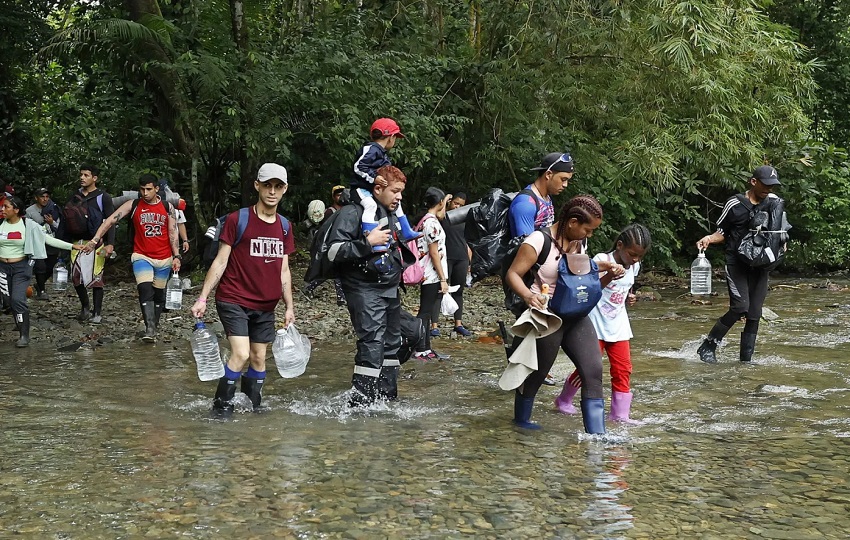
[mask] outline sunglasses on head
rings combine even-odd
[[[564,153],[560,155],[558,159],[553,162],[544,172],[550,172],[552,168],[558,163],[572,163],[572,158],[568,153]]]

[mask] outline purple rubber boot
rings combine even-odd
[[[579,414],[577,410],[571,402],[578,391],[580,387],[573,386],[570,382],[570,378],[568,377],[564,384],[562,392],[559,395],[555,400],[555,407],[561,414],[571,415]]]
[[[629,418],[631,402],[633,395],[631,392],[622,392],[612,391],[611,404],[609,419],[612,421],[636,425],[642,424],[642,422]]]

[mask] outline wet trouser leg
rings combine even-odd
[[[352,378],[352,385],[368,404],[379,397],[379,380],[385,357],[385,341],[390,336],[394,340],[392,354],[397,357],[400,341],[399,318],[400,302],[397,289],[376,288],[363,283],[355,287],[348,287],[343,284],[350,316],[357,338],[354,374]],[[394,314],[394,322],[390,325],[390,314]],[[388,329],[392,334],[388,337]]]
[[[581,383],[572,386],[581,386],[581,398],[603,398],[602,379],[602,357],[598,339],[589,318],[585,317],[576,321],[565,321],[561,328],[552,334],[537,340],[538,363],[538,370],[530,375],[526,380],[523,387],[523,395],[528,397],[531,390],[536,393],[554,363],[559,347],[565,352],[575,365]],[[524,388],[529,385],[529,389]]]
[[[395,298],[389,299],[387,313],[387,326],[384,339],[384,358],[379,379],[379,396],[388,400],[395,400],[398,396],[397,382],[400,366],[403,361],[400,357],[402,341],[401,324],[401,303],[400,298],[397,294]]]

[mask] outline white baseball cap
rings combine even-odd
[[[284,184],[288,183],[286,170],[283,166],[273,163],[265,163],[259,168],[257,180],[259,182],[267,182],[273,179],[280,179]]]

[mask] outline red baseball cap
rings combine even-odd
[[[370,131],[379,130],[383,136],[390,136],[395,135],[401,138],[405,138],[404,134],[402,134],[399,125],[392,118],[379,118],[373,122]]]
[[[186,202],[184,199],[180,198],[179,200],[178,198],[177,209],[182,211],[186,209]]]

